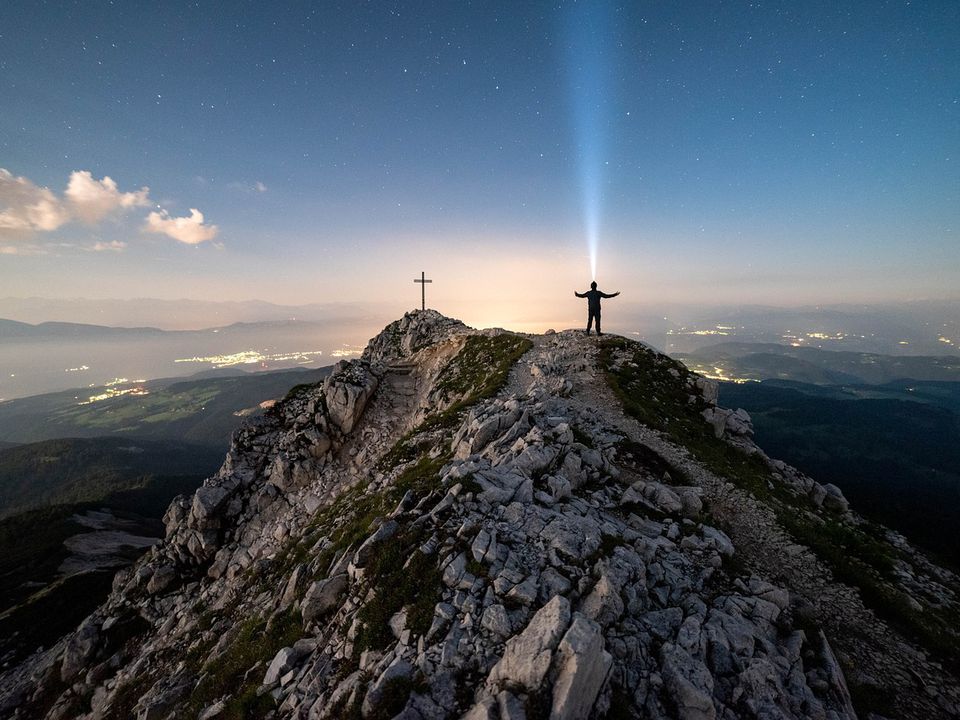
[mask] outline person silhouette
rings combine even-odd
[[[597,336],[601,336],[601,298],[612,298],[620,295],[619,291],[612,294],[608,294],[598,290],[596,281],[592,281],[590,287],[592,289],[584,293],[575,292],[575,297],[588,299],[588,321],[586,331],[589,335],[594,319],[596,323]]]

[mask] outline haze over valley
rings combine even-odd
[[[21,327],[0,320],[0,399],[4,400],[69,389],[78,389],[77,402],[96,402],[124,391],[136,392],[145,380],[192,375],[202,371],[257,372],[295,367],[322,367],[359,354],[364,342],[364,328],[352,323],[287,321],[244,323],[223,327],[189,331],[164,331],[153,328],[110,328],[64,324]]]
[[[250,372],[299,366],[320,367],[357,354],[371,337],[389,320],[390,306],[362,304],[284,306],[258,301],[244,303],[140,300],[119,301],[19,299],[0,299],[0,373],[0,400],[74,388],[92,390],[83,400],[110,392],[107,388],[163,377],[187,376],[203,370],[232,369]],[[960,301],[922,301],[889,305],[802,307],[723,307],[668,305],[647,308],[627,301],[607,324],[609,330],[641,339],[670,354],[692,359],[700,348],[729,343],[773,343],[792,347],[893,355],[960,357]],[[559,314],[538,319],[534,312],[522,329],[535,332],[580,325],[569,305],[558,299]],[[482,327],[483,314],[464,304],[465,319]],[[726,378],[702,363],[694,367],[712,377]],[[900,376],[924,379],[905,370]],[[203,326],[218,320],[225,324]]]

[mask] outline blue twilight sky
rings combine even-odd
[[[570,292],[590,282],[590,238],[594,239],[600,286],[644,302],[825,302],[956,296],[960,281],[960,2],[697,2],[665,3],[371,2],[309,3],[49,2],[6,0],[0,6],[0,285],[3,295],[262,299],[288,303],[370,300],[411,304],[421,268],[437,280],[430,289],[436,306],[484,323],[547,312],[559,303],[581,313]]]

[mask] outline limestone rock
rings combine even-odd
[[[77,631],[67,642],[64,649],[60,672],[60,677],[64,682],[68,682],[78,675],[85,668],[86,664],[93,656],[100,639],[100,630],[95,618],[88,618],[81,625]]]
[[[701,395],[706,402],[711,405],[716,405],[718,398],[719,385],[716,381],[701,376],[696,378],[695,384],[700,391]]]
[[[269,686],[276,684],[285,675],[302,659],[305,654],[304,650],[293,647],[284,647],[279,650],[272,660],[263,678],[262,684]]]
[[[571,614],[569,601],[561,596],[557,596],[538,610],[522,633],[508,640],[502,657],[490,672],[488,683],[505,687],[519,686],[531,691],[540,689],[549,670],[553,654],[570,621]]]
[[[663,645],[662,654],[664,683],[677,708],[678,716],[681,720],[714,720],[717,716],[712,697],[713,689],[713,678],[707,667],[701,662],[693,657],[685,649],[669,644]]]
[[[849,503],[838,486],[831,484],[824,484],[822,487],[826,494],[823,499],[823,506],[827,509],[839,513],[845,513],[849,508]]]
[[[195,492],[191,509],[191,517],[192,525],[200,529],[218,526],[216,515],[223,506],[229,495],[228,491],[223,487],[214,485],[204,485]]]
[[[310,623],[324,616],[336,607],[341,596],[346,590],[348,586],[348,578],[346,574],[339,574],[334,576],[311,584],[304,595],[301,611],[304,623]]]
[[[349,362],[341,361],[335,368],[333,373],[324,379],[324,394],[329,421],[338,428],[342,434],[347,435],[352,432],[368,401],[378,386],[378,378],[370,372],[368,367],[358,361]]]
[[[353,561],[354,565],[360,567],[364,567],[370,558],[374,551],[376,546],[387,541],[395,535],[399,527],[398,523],[394,520],[388,520],[375,530],[373,534],[364,541],[357,550],[354,556]]]
[[[613,661],[612,657],[605,649],[600,625],[577,613],[560,643],[556,659],[557,673],[550,715],[550,720],[576,720],[589,717],[592,708],[608,676]]]
[[[408,678],[413,674],[413,668],[408,662],[398,659],[389,666],[369,688],[364,698],[361,710],[364,717],[369,717],[374,710],[380,706],[383,701],[385,692],[392,682]]]

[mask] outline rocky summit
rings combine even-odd
[[[109,599],[68,636],[2,671],[0,715],[12,718],[215,718],[553,720],[600,718],[765,719],[940,718],[958,713],[958,579],[893,532],[858,517],[837,487],[821,485],[756,447],[748,413],[718,407],[716,385],[639,342],[572,331],[531,335],[476,330],[429,310],[409,313],[371,340],[361,359],[339,363],[322,384],[302,386],[236,433],[222,468],[191,497],[176,498],[165,515],[166,537],[133,566],[117,574]]]

